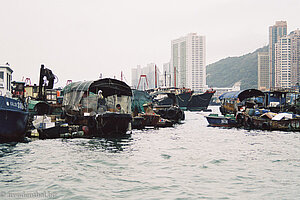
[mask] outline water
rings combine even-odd
[[[209,113],[186,112],[186,122],[173,128],[166,128],[157,130],[133,131],[131,137],[117,140],[93,139],[70,139],[36,140],[27,143],[5,144],[0,144],[0,199],[256,199],[300,199],[300,133],[284,132],[253,131],[207,127],[205,116]],[[218,107],[212,107],[215,111]]]

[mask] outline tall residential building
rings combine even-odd
[[[287,35],[287,22],[285,21],[276,21],[275,25],[269,27],[269,59],[270,77],[270,87],[274,87],[275,85],[275,45],[279,39],[283,36]]]
[[[137,88],[139,80],[139,78],[142,72],[141,67],[139,64],[136,68],[132,68],[131,73],[131,84],[132,88]]]
[[[299,81],[299,66],[300,56],[299,52],[300,46],[300,31],[298,30],[292,32],[287,36],[285,36],[281,37],[275,45],[275,86],[278,87],[289,88],[296,85]]]
[[[269,74],[270,76],[269,67],[269,53],[267,52],[259,52],[258,55],[258,89],[261,90],[265,90],[269,89]]]
[[[178,38],[179,39],[172,40],[171,45],[171,68],[173,68],[173,79],[174,85],[172,86],[179,87],[185,87],[190,88],[193,90],[202,90],[207,87],[206,84],[206,43],[205,36],[199,36],[195,33],[191,33],[186,36]]]
[[[291,87],[291,44],[289,36],[284,36],[279,39],[275,45],[275,87],[278,87],[287,88]]]
[[[300,30],[298,29],[290,33],[291,45],[291,82],[292,86],[295,86],[296,84],[300,84]]]

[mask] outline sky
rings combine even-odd
[[[206,64],[210,64],[227,57],[240,56],[254,51],[258,48],[268,45],[268,28],[277,21],[283,20],[287,21],[288,33],[300,27],[299,15],[300,5],[300,0],[162,0],[0,0],[1,9],[0,14],[0,64],[9,63],[14,72],[12,77],[16,81],[21,81],[27,78],[31,79],[32,84],[38,84],[40,65],[44,64],[46,68],[50,68],[58,78],[57,87],[65,87],[67,80],[78,81],[98,79],[102,72],[103,77],[120,78],[122,70],[126,81],[130,86],[131,78],[131,69],[138,65],[145,66],[150,63],[155,63],[159,68],[171,59],[171,41],[192,32],[206,37]]]

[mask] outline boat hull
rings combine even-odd
[[[28,117],[28,112],[23,111],[20,107],[23,106],[21,102],[17,100],[3,97],[0,97],[0,141],[2,142],[19,141],[23,140],[25,136],[26,128]]]
[[[93,121],[97,123],[91,123],[91,119],[88,124],[89,129],[93,131],[97,136],[106,137],[113,137],[122,136],[126,135],[126,134],[129,129],[129,123],[131,122],[132,118],[130,114],[110,113],[103,113],[105,114],[100,114],[95,117],[95,121]]]
[[[253,129],[268,130],[273,131],[271,130],[288,131],[300,131],[300,120],[299,118],[284,120],[275,120],[265,119],[253,116],[245,115],[243,121],[243,125],[247,128]]]
[[[195,111],[199,111],[206,110],[209,105],[211,99],[214,94],[214,92],[208,92],[201,94],[194,94],[190,93],[186,92],[188,93],[184,93],[176,95],[178,104],[181,109],[184,110]]]
[[[238,125],[235,119],[227,118],[229,117],[215,116],[206,116],[206,118],[210,126],[223,127],[236,127]]]

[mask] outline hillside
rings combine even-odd
[[[257,66],[258,62],[257,57],[258,52],[268,52],[268,46],[260,48],[253,52],[242,56],[236,57],[229,57],[221,60],[215,63],[208,65],[206,70],[207,72],[207,85],[210,87],[232,87],[235,82],[241,81],[241,89],[257,88],[257,77],[258,79],[257,70]]]

